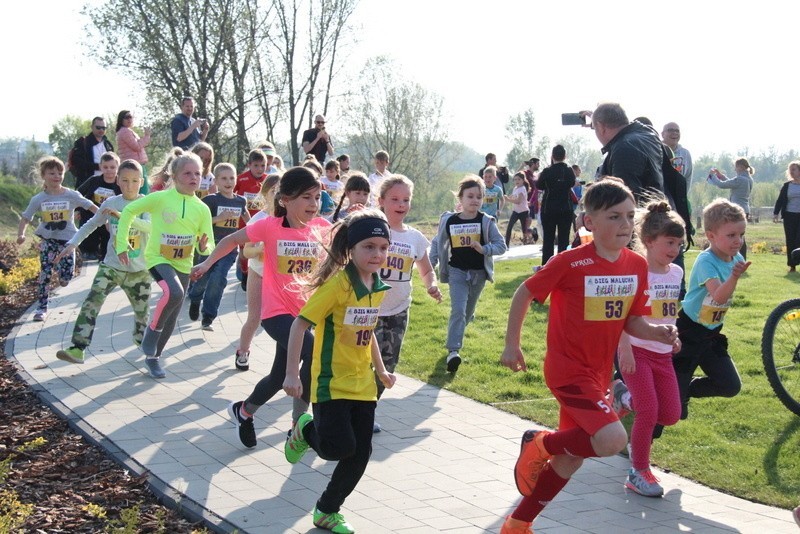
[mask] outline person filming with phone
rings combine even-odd
[[[181,112],[174,117],[171,122],[171,135],[172,145],[187,150],[197,143],[205,141],[208,135],[209,129],[209,123],[207,119],[194,119],[192,116],[195,109],[195,103],[192,97],[186,96],[181,99],[180,106]]]
[[[326,131],[325,124],[327,119],[322,115],[316,115],[314,121],[314,127],[304,131],[302,139],[302,147],[305,154],[313,154],[317,159],[320,164],[324,163],[326,155],[334,155],[334,148],[331,142],[330,136]]]

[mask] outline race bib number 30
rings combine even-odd
[[[452,248],[470,247],[473,242],[480,243],[480,236],[481,230],[480,223],[467,223],[465,224],[454,224],[450,226],[451,244]]]
[[[677,318],[679,306],[680,284],[666,284],[661,283],[650,286],[649,293],[652,313],[651,316],[656,319]]]
[[[194,244],[194,235],[163,234],[160,243],[160,254],[165,258],[169,260],[175,260],[189,258],[192,252]]]
[[[342,340],[345,345],[355,347],[362,346],[369,346],[373,331],[378,319],[379,308],[373,307],[348,307],[345,312],[342,335]]]
[[[620,276],[586,276],[584,294],[584,320],[591,321],[614,321],[626,318],[636,293],[638,281],[636,275],[624,275]]]
[[[301,274],[309,272],[313,269],[317,262],[318,244],[305,241],[281,240],[277,240],[277,261],[279,274]]]
[[[70,215],[69,201],[49,201],[41,203],[41,210],[42,218],[45,223],[67,221]]]
[[[238,207],[232,206],[219,206],[217,209],[217,215],[225,217],[215,223],[215,226],[223,228],[234,229],[238,228],[238,220],[242,211]]]

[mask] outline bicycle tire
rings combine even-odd
[[[770,314],[766,321],[762,336],[762,360],[769,383],[779,400],[793,413],[800,416],[800,299],[790,299],[779,304]]]

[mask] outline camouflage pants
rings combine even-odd
[[[383,362],[385,367],[388,372],[394,372],[398,363],[403,340],[406,331],[408,319],[408,308],[400,313],[390,316],[380,316],[374,331]],[[376,375],[376,382],[378,389],[378,397],[380,398],[385,388]]]
[[[148,317],[148,304],[152,280],[148,271],[126,272],[116,270],[101,262],[91,288],[83,304],[73,330],[72,345],[83,350],[91,344],[97,317],[108,295],[118,286],[124,291],[133,309],[135,322],[133,333],[133,340],[137,345],[141,344]]]

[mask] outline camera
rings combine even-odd
[[[562,113],[562,125],[570,125],[589,126],[591,123],[591,115],[584,113]]]

